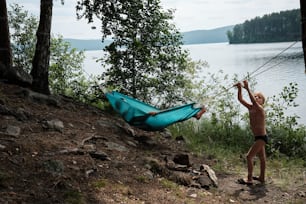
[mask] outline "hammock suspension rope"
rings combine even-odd
[[[287,47],[281,51],[276,55],[272,57],[260,66],[251,72],[252,73],[247,74],[247,76],[240,80],[238,81],[240,82],[248,78],[254,78],[267,71],[270,70],[275,67],[284,62],[287,59],[283,59],[281,60],[277,63],[273,65],[268,66],[266,69],[262,70],[261,70],[263,68],[278,57],[285,52],[294,46],[298,41],[295,41],[292,43]],[[216,94],[212,97],[209,98],[209,100],[213,100],[214,99],[218,96],[228,91],[235,86],[231,85],[230,85],[222,91]],[[260,70],[262,71],[258,72]]]

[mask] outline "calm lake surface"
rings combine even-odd
[[[222,70],[230,76],[238,73],[239,79],[243,79],[249,73],[256,71],[253,75],[258,84],[256,86],[254,91],[262,91],[267,98],[277,95],[281,92],[284,86],[288,86],[290,82],[294,82],[298,83],[299,92],[296,101],[299,106],[290,110],[289,114],[295,114],[301,117],[298,121],[302,124],[306,125],[306,76],[301,42],[289,42],[287,43],[275,43],[253,44],[245,44],[231,45],[227,43],[200,44],[183,46],[183,48],[188,50],[192,59],[195,60],[204,60],[208,62],[210,72]],[[86,58],[84,62],[84,67],[87,73],[92,74],[101,74],[101,67],[95,61],[98,57],[102,56],[102,51],[86,51],[85,54]],[[259,73],[257,77],[255,73]],[[269,60],[270,62],[266,64]]]

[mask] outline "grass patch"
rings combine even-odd
[[[268,179],[271,178],[274,184],[280,187],[285,190],[291,189],[295,186],[301,186],[305,184],[306,182],[306,171],[305,169],[306,163],[304,160],[300,159],[295,159],[283,157],[279,158],[268,159],[267,166],[267,175]]]
[[[129,186],[127,186],[123,184],[112,184],[114,185],[110,188],[117,190],[116,191],[122,194],[123,195],[130,195],[132,194],[130,189]]]
[[[306,163],[303,159],[295,158],[289,158],[284,156],[276,157],[267,157],[266,172],[267,182],[272,181],[276,185],[284,189],[284,190],[292,188],[294,186],[302,186],[306,181],[306,171],[305,169]],[[215,161],[212,167],[215,171],[226,173],[231,173],[241,175],[247,174],[247,170],[246,157],[245,159],[246,152],[244,153],[237,152],[225,147],[214,145],[202,145],[203,150],[200,152],[204,155],[209,155]],[[258,158],[256,156],[254,159],[254,175],[259,175],[259,167],[260,163]]]
[[[190,122],[179,124],[171,127],[171,132],[174,138],[178,136],[183,136],[190,151],[195,153],[203,157],[213,161],[212,168],[219,173],[226,173],[235,174],[241,176],[247,176],[247,171],[246,156],[248,149],[253,142],[249,132],[238,131],[233,129],[232,132],[223,132],[219,129],[215,130],[208,124],[200,124],[196,125]],[[306,160],[300,157],[294,157],[283,154],[272,153],[270,152],[267,157],[266,174],[267,182],[271,182],[285,190],[298,186],[302,186],[306,181]],[[256,156],[254,159],[254,175],[259,175],[259,170],[260,164],[259,160]]]
[[[306,181],[306,171],[305,169],[306,163],[303,159],[293,158],[289,158],[285,156],[276,157],[267,157],[266,170],[266,174],[267,182],[273,182],[275,185],[280,187],[284,190],[290,189],[296,186],[302,186]],[[225,147],[214,145],[202,145],[203,150],[201,150],[202,155],[207,155],[215,161],[212,168],[218,172],[228,173],[242,175],[246,176],[247,170],[246,157],[245,159],[246,152],[244,153],[237,152]],[[256,156],[254,159],[254,175],[259,175],[259,169],[260,161]]]
[[[123,184],[119,183],[114,183],[110,181],[107,179],[99,179],[99,180],[92,182],[92,186],[97,189],[109,189],[114,190],[119,193],[123,195],[130,195],[131,193],[130,188],[127,186]]]
[[[149,183],[149,179],[145,176],[144,175],[140,175],[135,178],[138,182],[143,183]]]
[[[108,182],[109,181],[105,179],[101,179],[99,180],[98,180],[92,183],[92,185],[93,187],[98,189],[103,188],[105,188]]]
[[[67,204],[85,204],[85,201],[83,196],[80,191],[74,190],[70,190],[66,192],[65,192],[64,196],[65,202]]]
[[[185,194],[177,183],[174,182],[164,178],[163,177],[160,181],[160,183],[162,186],[164,188],[174,193],[177,197],[181,198],[185,198]]]
[[[179,188],[178,184],[177,184],[174,182],[164,178],[163,177],[160,181],[160,185],[161,184],[163,188],[166,188],[170,190],[177,190]]]
[[[305,204],[305,200],[303,199],[296,199],[296,200],[288,202],[288,204]]]

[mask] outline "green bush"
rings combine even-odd
[[[202,148],[222,147],[228,151],[240,153],[246,153],[249,147],[252,145],[254,138],[248,124],[248,114],[241,109],[242,105],[238,101],[235,94],[222,85],[218,84],[220,82],[224,83],[224,79],[229,79],[223,76],[222,80],[215,75],[209,76],[208,74],[207,78],[214,79],[214,85],[207,88],[216,90],[204,90],[203,93],[223,93],[221,94],[215,94],[214,100],[208,101],[208,112],[204,114],[201,120],[196,122],[191,120],[171,126],[170,129],[175,137],[179,135],[184,137],[192,150],[201,153],[205,150]],[[295,102],[298,92],[298,84],[292,82],[287,86],[285,86],[280,94],[276,96],[272,96],[265,104],[266,114],[267,131],[270,140],[267,146],[267,155],[272,157],[282,155],[298,158],[305,158],[306,150],[306,127],[297,123],[298,116],[285,114],[287,110],[298,106]],[[250,85],[253,86],[257,83],[249,78]]]

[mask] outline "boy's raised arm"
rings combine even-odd
[[[234,85],[235,86],[238,88],[238,93],[237,95],[239,102],[249,109],[250,108],[252,104],[249,103],[243,99],[242,92],[242,84],[239,82]]]

